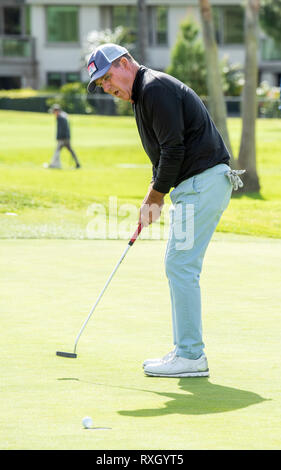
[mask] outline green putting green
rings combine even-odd
[[[0,249],[1,309],[1,391],[0,412],[1,416],[0,439],[2,449],[234,449],[280,449],[281,380],[280,375],[280,240],[216,233],[207,252],[201,278],[203,313],[203,328],[211,378],[176,379],[145,377],[141,363],[146,358],[166,354],[172,347],[172,340],[169,293],[163,265],[166,242],[137,240],[116,274],[79,341],[76,360],[56,356],[56,350],[72,351],[75,338],[106,280],[126,246],[126,240],[1,240]],[[83,429],[82,422],[83,416],[92,416],[94,429]]]

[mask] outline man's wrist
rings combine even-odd
[[[156,190],[152,188],[150,191],[146,200],[146,204],[150,205],[155,204],[159,205],[159,206],[163,205],[164,201],[165,193],[161,193]]]

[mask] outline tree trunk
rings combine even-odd
[[[257,101],[256,97],[257,79],[257,33],[259,9],[259,0],[247,0],[245,11],[245,47],[246,51],[245,60],[245,83],[242,95],[242,134],[238,159],[239,167],[247,170],[243,178],[244,186],[239,192],[255,192],[260,190],[259,180],[256,168],[256,147],[255,134],[257,111]]]
[[[146,0],[137,0],[138,16],[138,45],[137,58],[140,63],[144,65],[146,64],[147,56],[148,35],[147,22],[147,15]]]
[[[209,97],[208,106],[212,117],[228,149],[231,156],[230,166],[235,167],[235,164],[227,127],[227,118],[226,107],[224,99],[218,54],[217,45],[215,37],[214,26],[211,7],[209,0],[199,0],[202,25],[203,29],[203,36],[207,70],[207,85]]]

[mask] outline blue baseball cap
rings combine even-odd
[[[91,79],[89,83],[87,88],[88,92],[92,93],[95,91],[96,85],[95,80],[105,75],[111,66],[112,62],[128,52],[126,48],[112,43],[107,43],[99,46],[92,54],[88,62],[88,71]]]

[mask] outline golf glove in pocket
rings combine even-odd
[[[238,190],[239,186],[241,189],[244,185],[239,175],[243,174],[247,171],[245,170],[233,170],[231,169],[224,174],[227,176],[235,191]]]

